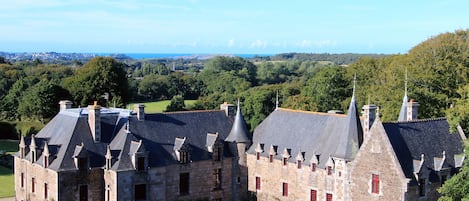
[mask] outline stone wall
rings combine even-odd
[[[296,163],[289,162],[286,167],[280,159],[276,159],[270,164],[268,157],[261,156],[259,161],[255,155],[247,154],[247,164],[249,169],[248,178],[248,188],[249,192],[256,194],[258,200],[274,200],[309,201],[311,197],[311,190],[316,190],[317,194],[317,200],[326,200],[326,193],[332,194],[334,200],[342,200],[344,195],[343,188],[346,182],[347,170],[345,163],[343,169],[334,171],[332,175],[327,175],[327,169],[317,167],[315,172],[312,172],[310,164],[305,161],[304,160],[300,170]],[[282,183],[288,183],[288,196],[283,196],[282,194],[283,188]],[[256,191],[256,177],[261,177],[261,186],[260,190]]]
[[[88,201],[100,201],[104,199],[103,197],[104,193],[103,188],[104,184],[103,175],[103,169],[99,168],[92,168],[85,170],[73,170],[58,172],[59,192],[59,200],[69,200],[73,197],[73,200],[79,200],[80,186],[83,185],[87,185],[88,193]]]
[[[400,165],[380,121],[379,124],[372,127],[369,134],[365,139],[355,159],[352,163],[350,172],[351,186],[350,190],[351,200],[369,200],[392,201],[405,200],[405,194],[407,190],[407,181],[401,169]],[[379,193],[372,193],[371,187],[372,185],[372,174],[379,175]]]
[[[15,165],[14,172],[15,186],[16,196],[16,200],[32,200],[30,201],[39,200],[58,200],[57,184],[58,180],[57,173],[49,169],[45,168],[38,164],[34,164],[27,160],[14,157]],[[47,195],[48,199],[45,199],[45,183],[47,183]],[[24,176],[23,187],[21,187],[21,172]],[[32,192],[32,177],[35,181],[34,188],[34,192]]]

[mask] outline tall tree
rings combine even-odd
[[[112,104],[109,100],[121,99],[123,104],[127,103],[129,99],[128,92],[128,82],[125,70],[125,64],[121,63],[110,57],[95,57],[75,72],[74,76],[67,78],[64,82],[65,88],[69,90],[72,95],[75,102],[82,106],[85,106],[97,100],[102,104]],[[110,94],[107,101],[104,96],[105,93]]]

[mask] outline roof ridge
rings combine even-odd
[[[167,112],[157,113],[151,113],[154,114],[177,114],[194,113],[211,112],[221,112],[224,110],[211,109],[213,110],[196,110],[180,111]]]
[[[432,118],[418,119],[402,121],[396,121],[382,122],[385,123],[414,123],[423,122],[439,120],[447,120],[447,117],[434,117]]]
[[[348,115],[344,114],[338,114],[323,112],[308,111],[300,110],[285,108],[280,108],[279,106],[278,110],[289,112],[303,113],[308,114],[315,114],[322,115],[331,116],[346,117]]]

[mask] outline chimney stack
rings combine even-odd
[[[229,117],[232,117],[236,115],[236,112],[235,105],[227,103],[228,102],[224,102],[224,103],[220,105],[220,110],[224,110],[226,115]]]
[[[376,112],[377,106],[373,104],[368,104],[370,105],[365,105],[362,107],[363,111],[363,124],[364,132],[366,135],[369,131],[373,123],[376,118]]]
[[[418,109],[420,105],[420,104],[413,99],[411,99],[407,104],[407,121],[416,120],[418,117]]]
[[[145,119],[144,104],[134,104],[134,112],[136,113],[137,117],[138,120],[141,121]]]
[[[59,103],[60,107],[60,111],[63,111],[67,109],[70,109],[72,105],[72,102],[68,100],[61,100]]]
[[[97,106],[97,101],[94,101],[94,105],[89,105],[88,108],[88,123],[90,127],[91,133],[93,137],[94,142],[100,142],[101,134],[101,130],[100,111],[101,108],[98,104]]]

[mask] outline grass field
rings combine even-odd
[[[145,106],[145,112],[148,113],[156,113],[163,112],[170,103],[170,100],[166,100],[162,101],[152,102],[143,103]],[[193,105],[196,100],[184,100],[186,107]],[[133,108],[133,104],[129,104],[130,108]]]
[[[12,197],[15,195],[14,186],[14,179],[13,170],[2,166],[0,166],[0,198],[8,197]]]

